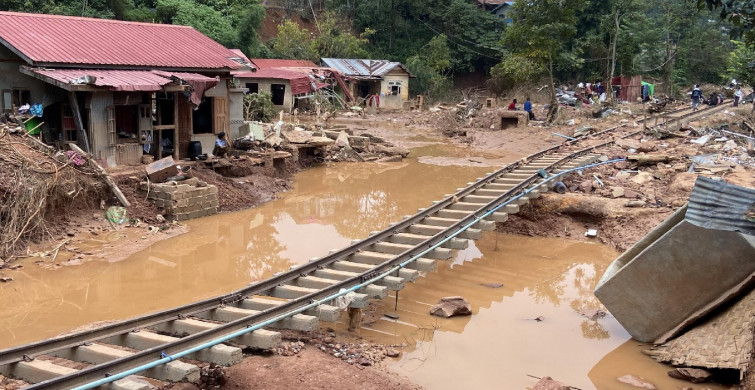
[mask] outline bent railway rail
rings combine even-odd
[[[350,308],[365,308],[371,299],[384,299],[390,291],[398,291],[424,273],[435,269],[437,261],[451,259],[454,249],[465,249],[469,239],[478,239],[484,230],[494,230],[496,222],[504,222],[550,183],[543,176],[557,174],[592,163],[600,157],[594,150],[613,144],[612,140],[568,154],[557,153],[560,145],[543,150],[491,173],[411,216],[348,246],[268,279],[222,296],[84,331],[0,351],[0,373],[31,383],[30,389],[55,388],[89,388],[109,382],[112,389],[142,389],[144,384],[124,376],[135,373],[165,381],[197,380],[199,376],[199,367],[176,359],[185,356],[192,359],[224,365],[236,364],[242,357],[241,349],[220,343],[227,341],[254,348],[271,349],[281,342],[281,334],[261,327],[284,328],[306,331],[318,329],[319,321],[337,321],[342,310],[331,302],[334,297],[348,293]],[[79,370],[55,364],[50,356],[90,364]],[[709,111],[705,109],[679,116],[687,116]],[[620,127],[614,127],[595,134],[606,134]],[[620,138],[630,137],[642,131],[634,131]]]

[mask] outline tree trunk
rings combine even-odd
[[[612,37],[611,48],[611,62],[609,68],[610,69],[607,82],[607,92],[609,95],[609,102],[612,104],[616,104],[612,86],[612,80],[614,76],[615,72],[616,55],[618,36],[619,34],[621,17],[619,11],[617,10],[614,16],[615,26],[614,36]]]
[[[553,122],[556,118],[558,113],[559,108],[558,103],[556,96],[554,76],[553,69],[553,58],[552,53],[549,57],[549,65],[548,69],[550,85],[550,107],[548,111],[547,118],[547,123],[549,124]]]

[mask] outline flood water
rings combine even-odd
[[[412,149],[412,158],[392,164],[338,164],[307,169],[296,175],[293,190],[256,209],[188,221],[191,232],[155,244],[119,262],[87,261],[80,265],[46,269],[26,260],[22,269],[13,272],[14,282],[0,284],[0,349],[39,340],[96,322],[119,320],[223,294],[325,254],[395,222],[493,169],[474,166],[487,157],[444,145],[431,145]],[[429,389],[524,389],[537,381],[529,376],[550,376],[582,389],[630,389],[615,380],[625,374],[643,375],[664,390],[685,384],[667,378],[665,367],[640,354],[642,350],[612,317],[592,320],[579,313],[600,307],[592,294],[593,287],[616,253],[603,245],[486,233],[482,239],[459,253],[453,261],[441,262],[438,269],[400,292],[396,321],[383,317],[360,331],[367,340],[407,345],[402,356],[389,367]],[[443,320],[427,314],[431,305],[448,295],[462,295],[472,303],[473,316]],[[449,166],[436,157],[452,153],[458,160],[474,156],[471,166]],[[123,235],[94,236],[81,248],[102,246]],[[394,311],[394,299],[385,299],[377,309],[379,314]],[[502,284],[496,288],[480,285],[487,283]],[[509,162],[522,156],[505,156]]]
[[[667,377],[668,367],[657,363],[641,353],[649,346],[634,341],[611,315],[592,317],[601,306],[592,292],[607,266],[619,254],[604,245],[551,238],[537,238],[499,234],[490,232],[438,269],[400,291],[397,305],[393,296],[383,301],[377,311],[377,321],[361,329],[363,338],[389,344],[406,344],[403,354],[388,367],[429,389],[524,389],[534,385],[539,377],[549,376],[580,389],[637,389],[617,381],[619,377],[629,374],[645,377],[660,389],[675,389],[687,386],[694,389],[725,389],[725,386],[695,385]],[[428,315],[430,308],[443,297],[461,295],[471,303],[473,316],[445,319]],[[398,320],[381,315],[385,313],[398,314]]]

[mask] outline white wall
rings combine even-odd
[[[264,92],[271,93],[271,84],[284,84],[286,88],[285,93],[283,105],[274,105],[276,112],[283,110],[290,113],[293,108],[293,97],[291,91],[290,83],[288,80],[274,79],[263,79],[243,78],[239,78],[240,82],[242,86],[246,86],[247,83],[258,83],[258,92]]]

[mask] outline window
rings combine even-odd
[[[14,107],[19,107],[26,104],[31,104],[31,94],[29,90],[23,89],[15,89],[10,90],[2,90],[2,110],[8,112],[12,111]]]
[[[257,83],[246,83],[246,87],[248,90],[247,94],[248,93],[258,93],[259,91],[259,84]]]
[[[205,97],[200,104],[197,109],[192,111],[193,131],[194,134],[202,134],[213,133],[213,98]]]
[[[116,105],[114,109],[115,118],[115,130],[117,139],[117,143],[122,143],[139,142],[139,134],[138,130],[139,120],[139,105]]]
[[[400,90],[400,86],[394,85],[395,86],[391,86],[391,95],[400,95],[401,91]]]
[[[285,88],[286,88],[285,84],[271,84],[272,101],[273,105],[283,105],[285,97]]]
[[[29,90],[13,89],[13,105],[17,107],[27,104],[31,104],[31,95]]]

